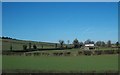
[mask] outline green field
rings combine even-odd
[[[79,71],[85,72],[96,71],[96,72],[113,71],[118,71],[118,55],[103,55],[99,56],[48,56],[50,57],[46,56],[3,56],[3,60],[2,64],[3,66],[3,70],[25,70],[23,71],[28,70],[32,70],[44,72],[81,72]]]
[[[43,48],[55,48],[55,43],[41,42],[34,41],[30,41],[26,40],[28,41],[24,40],[15,40],[7,39],[3,39],[1,40],[0,38],[0,42],[2,42],[2,50],[10,50],[10,46],[12,45],[12,49],[15,50],[23,50],[23,45],[27,45],[28,46],[30,42],[33,46],[34,43],[37,47],[38,48],[42,48],[42,44],[43,46]]]
[[[118,71],[118,55],[101,55],[95,56],[97,55],[91,56],[83,56],[85,55],[77,56],[15,56],[13,55],[9,56],[3,55],[2,60],[2,69],[5,71],[22,71],[27,72],[25,71],[40,72],[82,72],[89,72],[93,71],[98,72],[115,71]],[[33,44],[31,45],[36,44],[39,49],[43,44],[44,48],[53,48],[55,47],[55,43],[50,43],[40,42],[30,41],[18,40],[2,39],[4,40],[0,40],[1,43],[2,41],[2,50],[10,50],[10,46],[12,43],[13,49],[14,50],[22,50],[22,48],[25,43],[28,47],[28,43],[30,42]],[[78,53],[79,50],[83,50],[79,48],[77,49],[73,49],[59,50],[55,50],[51,51],[47,50],[44,52],[54,53],[52,52],[71,51],[73,55],[74,54]],[[114,50],[111,48],[99,48],[99,50]],[[57,46],[60,47],[60,46],[61,45]]]

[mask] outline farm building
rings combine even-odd
[[[95,49],[95,45],[93,44],[85,44],[85,45],[84,49],[87,50],[91,50]]]

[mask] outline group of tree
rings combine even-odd
[[[85,41],[84,44],[94,44],[94,41],[92,41],[89,39]]]
[[[86,44],[94,44],[95,46],[102,47],[111,47],[112,45],[111,40],[106,41],[108,42],[100,41],[95,41],[97,42],[92,41],[89,39],[84,42],[78,42],[80,41],[76,38],[75,40],[74,38],[72,45],[73,43],[74,48],[79,48],[85,45]],[[61,46],[62,47],[63,47],[64,41],[63,40],[59,40],[59,42]],[[119,42],[117,42],[113,45],[116,45],[118,47],[120,45]],[[67,40],[68,44],[70,43],[69,39],[68,42]]]
[[[86,44],[94,44],[94,41],[92,41],[89,39],[84,42],[79,42],[79,40],[77,38],[74,40],[73,41],[74,48],[80,48]]]
[[[78,39],[75,39],[73,42],[74,48],[79,48],[80,47],[80,43],[79,43]]]
[[[0,37],[0,38],[4,39],[8,39],[17,40],[15,38],[7,37],[4,36]]]
[[[111,41],[109,39],[106,44],[104,41],[98,41],[96,42],[92,41],[89,39],[84,42],[78,42],[80,41],[76,38],[77,39],[74,39],[72,44],[74,48],[80,48],[86,44],[94,44],[95,46],[102,47],[111,47],[112,45]],[[68,44],[69,46],[70,42],[68,39],[67,44],[65,44],[64,40],[59,40],[60,48],[64,48],[62,47],[66,46],[66,49]],[[31,48],[32,46],[32,44],[30,42],[28,45],[28,49],[33,49],[37,49],[37,47],[34,43],[33,45],[33,48]],[[23,49],[26,50],[27,49],[27,45],[23,45]],[[119,42],[116,42],[116,44],[114,44],[118,47],[120,45]],[[56,44],[55,42],[55,48],[59,47],[58,46],[57,42]],[[43,48],[43,45],[40,46]]]
[[[37,47],[34,43],[33,45],[33,48],[32,48],[32,44],[30,43],[29,42],[28,49],[32,49],[37,49]],[[27,50],[27,45],[23,45],[23,50]]]
[[[104,41],[98,41],[94,44],[97,46],[101,47],[105,47],[106,45]]]
[[[74,48],[78,48],[82,46],[83,46],[83,42],[79,42],[76,38],[73,42]],[[62,49],[64,44],[66,48],[68,48],[70,44],[70,40],[67,40],[67,44],[65,44],[64,40],[59,40],[60,47],[61,47]]]

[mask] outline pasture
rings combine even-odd
[[[51,55],[45,56],[47,55],[27,55],[29,56],[23,55],[2,55],[2,68],[3,72],[19,72],[23,73],[28,72],[37,72],[41,73],[45,72],[51,72],[58,73],[58,72],[62,73],[85,72],[117,72],[118,70],[118,54],[120,54],[115,52],[119,49],[111,48],[99,48],[99,52],[101,49],[103,53],[101,54],[103,55],[92,55],[88,56],[83,53],[84,54],[79,54],[80,51],[81,53],[82,48],[74,49],[73,47],[73,49],[55,50],[36,51],[30,52],[25,52],[25,54],[31,54],[38,53],[43,54],[47,53]],[[2,47],[3,53],[6,50],[10,50],[10,48],[11,44],[13,48],[11,49],[16,50],[23,50],[23,46],[25,43],[28,47],[28,45],[30,41],[32,45],[35,44],[36,44],[37,48],[39,48],[40,49],[43,44],[44,47],[42,48],[55,48],[55,43],[38,42],[32,41],[15,40],[3,39],[2,42]],[[114,53],[104,53],[103,51],[107,51],[108,50],[115,50]],[[57,55],[52,55],[56,53],[63,53],[63,54],[59,56]],[[68,56],[64,55],[66,52],[70,52],[70,54]],[[58,49],[60,47],[59,43],[58,45]],[[24,54],[23,52],[22,54]]]
[[[71,72],[93,72],[91,71],[98,72],[103,72],[110,71],[115,72],[113,71],[118,71],[118,55],[108,55],[92,56],[48,56],[50,57],[46,56],[9,56],[3,55],[2,60],[3,58],[2,65],[3,71],[5,71],[10,72],[10,71],[14,72],[18,70],[18,71],[31,72],[65,72],[63,73],[68,72],[68,73]]]
[[[0,43],[2,41],[2,48],[3,52],[5,50],[10,50],[10,46],[12,45],[12,49],[15,50],[23,50],[23,45],[27,45],[27,47],[30,42],[31,42],[33,46],[34,43],[37,47],[38,48],[42,48],[42,44],[43,46],[43,48],[54,48],[55,46],[55,44],[53,43],[40,42],[32,41],[18,40],[17,40],[3,39],[1,40],[0,39]]]

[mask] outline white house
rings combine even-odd
[[[95,49],[95,45],[93,44],[85,44],[84,50],[85,49],[86,50],[90,50]]]

